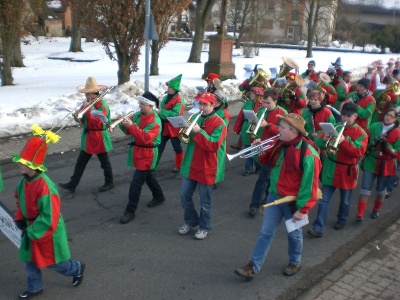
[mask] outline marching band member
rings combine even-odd
[[[335,102],[336,102],[338,97],[335,87],[328,82],[323,82],[320,90],[323,94],[323,98],[321,104],[333,106]]]
[[[183,157],[183,152],[180,139],[178,138],[179,128],[174,128],[167,118],[170,117],[182,116],[185,106],[185,102],[183,98],[179,95],[180,90],[180,86],[182,74],[181,74],[168,81],[166,84],[168,88],[167,95],[165,95],[160,104],[160,110],[158,114],[162,122],[162,129],[161,142],[158,147],[158,154],[157,167],[160,160],[166,144],[170,139],[175,153],[175,166],[172,170],[173,173],[178,173],[180,169],[181,164]]]
[[[213,93],[217,90],[217,86],[216,88],[213,82],[214,80],[215,79],[219,79],[219,75],[214,73],[209,73],[205,80],[207,82],[207,86],[206,91],[209,92]]]
[[[318,82],[318,72],[315,71],[315,65],[316,65],[314,60],[310,60],[308,63],[307,68],[307,70],[301,74],[301,75],[303,79],[308,78],[313,81],[316,82]]]
[[[242,268],[234,270],[236,275],[249,279],[253,279],[255,274],[260,271],[267,255],[276,230],[283,218],[287,221],[291,219],[295,222],[299,221],[306,217],[310,209],[316,204],[319,176],[321,168],[321,164],[318,154],[314,148],[302,138],[308,135],[304,128],[305,121],[301,116],[291,113],[284,116],[277,116],[282,119],[279,127],[280,141],[273,147],[265,151],[266,152],[258,157],[261,164],[271,164],[269,195],[268,194],[267,203],[271,203],[280,198],[291,195],[297,195],[297,199],[295,202],[285,203],[269,207],[265,211],[262,227],[250,259]],[[301,227],[287,234],[289,247],[288,251],[289,261],[288,265],[283,271],[284,275],[291,276],[297,273],[301,267],[301,262],[303,239]],[[260,140],[256,140],[255,144],[260,142]]]
[[[386,110],[383,121],[372,124],[370,128],[371,138],[365,158],[361,165],[363,172],[362,186],[360,192],[358,207],[358,211],[356,219],[357,222],[362,222],[363,218],[375,179],[377,179],[376,195],[372,214],[371,218],[375,219],[379,217],[379,212],[385,198],[387,183],[391,176],[396,175],[397,161],[395,160],[399,157],[400,149],[400,133],[398,117],[398,113],[395,108],[391,107]]]
[[[383,78],[382,83],[386,85],[386,89],[379,94],[376,98],[376,108],[373,113],[371,120],[371,124],[376,122],[380,122],[383,120],[384,114],[389,107],[395,107],[399,106],[400,96],[396,93],[393,88],[394,88],[393,84],[395,81],[393,77],[387,75]]]
[[[107,152],[112,151],[112,144],[110,135],[107,129],[107,123],[111,120],[110,115],[110,110],[108,105],[104,99],[101,99],[91,107],[83,116],[81,121],[83,125],[83,131],[81,137],[81,149],[72,175],[69,182],[65,183],[59,183],[60,187],[74,193],[77,186],[92,155],[96,154],[101,164],[101,167],[104,171],[105,183],[98,191],[103,192],[107,191],[114,188],[112,167]],[[77,87],[78,92],[84,93],[87,100],[84,104],[83,109],[87,107],[100,96],[99,92],[107,88],[101,85],[98,85],[94,77],[89,77],[86,82],[86,85]],[[101,118],[93,114],[93,110],[98,112],[105,117]]]
[[[216,99],[214,108],[216,115],[218,115],[224,122],[227,129],[226,143],[226,147],[228,145],[228,141],[229,125],[231,118],[231,116],[228,110],[228,103],[226,97],[222,91],[216,90],[213,94],[215,95],[215,99]]]
[[[348,95],[350,92],[352,76],[352,73],[349,71],[344,71],[343,74],[343,78],[336,87],[337,97],[337,99],[333,105],[334,108],[338,110],[341,108],[343,101],[347,100]]]
[[[233,132],[237,135],[241,136],[243,144],[245,148],[249,147],[251,143],[250,138],[247,132],[248,128],[250,124],[244,115],[243,110],[252,110],[257,114],[258,109],[261,105],[264,93],[263,89],[259,87],[253,87],[251,90],[250,97],[251,101],[246,101],[243,105],[238,115],[233,128]],[[242,176],[248,176],[254,172],[253,165],[255,165],[256,171],[257,173],[259,166],[253,157],[245,158],[245,170]]]
[[[375,67],[377,67],[377,71],[376,71],[378,74],[380,79],[380,83],[381,83],[386,74],[385,71],[385,66],[382,62],[381,60],[380,63]]]
[[[329,75],[333,75],[332,84],[335,88],[343,78],[343,71],[340,57],[338,57],[335,62],[333,62],[331,63],[334,68],[335,71],[334,74],[330,74],[330,72],[328,69],[327,74]]]
[[[130,185],[128,197],[129,200],[123,216],[119,220],[121,224],[125,224],[134,219],[137,208],[140,198],[142,187],[146,182],[152,193],[153,199],[147,205],[147,207],[153,207],[161,204],[166,201],[161,187],[158,182],[155,175],[155,170],[157,163],[158,149],[161,139],[161,121],[155,109],[158,107],[159,101],[157,97],[150,92],[146,92],[138,99],[140,111],[136,112],[130,119],[124,118],[119,127],[125,134],[131,136],[131,140],[127,162],[128,166],[135,166],[135,171]]]
[[[392,76],[393,71],[395,68],[395,62],[394,58],[392,58],[388,61],[387,65],[389,66],[385,69],[385,74],[391,76]]]
[[[280,89],[278,96],[278,105],[285,109],[289,113],[295,113],[301,116],[301,111],[306,105],[305,95],[295,81],[296,75],[295,73],[289,72],[286,76],[287,83],[289,84],[288,87],[283,87],[285,88]]]
[[[348,100],[350,100],[357,104],[358,107],[357,112],[357,117],[356,122],[368,135],[369,131],[368,128],[370,124],[372,115],[374,110],[375,110],[376,102],[373,96],[369,92],[370,80],[366,78],[363,78],[358,81],[357,86],[357,90],[353,92],[348,95]]]
[[[19,295],[19,299],[28,299],[43,293],[43,282],[41,269],[47,268],[65,276],[72,277],[72,286],[77,287],[82,283],[86,264],[80,261],[70,259],[70,254],[66,229],[64,221],[60,211],[61,201],[55,184],[44,172],[48,170],[43,164],[47,149],[47,142],[56,142],[59,136],[55,141],[46,137],[46,141],[38,137],[30,137],[19,155],[13,155],[12,161],[18,165],[23,177],[16,186],[15,195],[17,207],[14,218],[17,227],[23,231],[19,253],[20,260],[24,261],[27,275],[27,289]]]
[[[179,228],[178,232],[182,235],[188,234],[194,227],[199,226],[199,229],[194,236],[195,239],[201,240],[206,238],[211,228],[211,219],[214,184],[224,180],[226,147],[225,142],[227,129],[223,120],[214,112],[215,100],[215,95],[211,93],[205,92],[196,98],[199,102],[201,113],[197,120],[190,133],[190,139],[185,152],[180,172],[183,176],[180,194],[181,204],[184,211],[184,218],[185,224]],[[200,205],[200,215],[196,210],[193,201],[193,194],[198,184],[199,185]]]
[[[366,78],[371,80],[371,84],[369,89],[374,97],[376,96],[376,90],[378,86],[381,82],[381,79],[378,73],[377,71],[376,73],[376,67],[373,65],[368,65],[367,69],[367,73],[365,73],[364,78]]]
[[[279,131],[278,124],[281,119],[276,116],[281,115],[286,115],[287,111],[277,105],[278,94],[275,89],[270,89],[264,92],[263,105],[258,109],[257,116],[260,119],[265,111],[264,118],[260,126],[262,130],[258,130],[257,134],[260,139],[265,140],[278,134]],[[260,167],[257,180],[253,190],[252,197],[248,214],[251,218],[255,216],[263,200],[265,200],[268,195],[269,182],[270,164],[265,164]]]
[[[337,147],[338,149],[336,153],[332,152],[327,149],[327,142],[330,138],[325,133],[321,133],[315,140],[319,148],[326,151],[327,158],[323,162],[322,176],[321,180],[323,184],[322,191],[323,197],[318,206],[318,213],[312,227],[306,232],[314,237],[322,237],[327,220],[329,211],[330,202],[336,189],[340,188],[340,204],[336,223],[333,229],[340,230],[347,224],[352,195],[352,191],[357,187],[358,171],[358,160],[364,155],[368,141],[368,137],[364,130],[355,123],[357,116],[357,105],[352,102],[348,102],[343,105],[341,112],[342,116],[342,123],[339,123],[342,130],[344,125],[345,126],[343,131],[339,138]]]

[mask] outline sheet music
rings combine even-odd
[[[185,128],[189,127],[189,125],[186,119],[182,116],[178,116],[174,117],[167,117],[168,121],[172,124],[173,127],[178,128],[185,127]]]
[[[321,122],[319,124],[320,126],[323,130],[326,135],[331,135],[338,136],[338,134],[334,127],[331,123],[327,123]]]
[[[253,110],[243,110],[244,115],[246,119],[250,122],[258,123],[256,122],[258,122],[258,118],[257,117]]]
[[[309,222],[308,215],[305,215],[303,219],[295,222],[294,223],[293,219],[288,220],[285,222],[287,230],[288,234],[289,233],[308,224]]]

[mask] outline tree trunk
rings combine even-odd
[[[69,52],[84,52],[82,51],[81,40],[81,24],[78,24],[74,19],[74,14],[72,14],[72,20],[71,39]]]
[[[117,74],[118,76],[118,85],[125,83],[130,81],[130,61],[129,54],[122,52],[120,48],[118,43],[114,43],[115,45],[115,52],[117,56],[118,66],[118,70]]]
[[[11,68],[12,51],[11,46],[7,44],[8,45],[3,44],[2,51],[3,57],[1,69],[1,80],[2,86],[13,85],[12,69]]]
[[[159,59],[159,43],[157,40],[153,40],[152,42],[151,49],[151,56],[150,71],[150,75],[159,75],[158,61]]]
[[[308,34],[307,39],[307,53],[306,57],[309,58],[313,57],[312,51],[313,47],[313,41],[316,30],[317,29],[318,21],[319,6],[317,0],[311,0],[310,3],[310,9],[308,17],[307,26],[308,24],[307,30]]]
[[[21,44],[19,37],[18,37],[14,44],[13,50],[12,51],[12,55],[11,66],[14,67],[25,67],[22,57]]]

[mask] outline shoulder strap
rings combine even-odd
[[[303,140],[302,141],[300,156],[300,160],[299,165],[300,163],[300,168],[303,172],[303,162],[306,150],[307,150],[309,143],[307,141]]]

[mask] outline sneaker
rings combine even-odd
[[[201,229],[199,230],[195,233],[194,238],[198,240],[202,240],[206,238],[208,234],[208,231],[202,230]]]
[[[363,222],[363,216],[356,216],[356,222],[361,223],[359,222]]]
[[[385,199],[390,198],[391,194],[391,192],[386,192]]]
[[[283,274],[287,276],[292,276],[296,274],[301,268],[301,264],[293,264],[289,263],[287,267],[284,269]]]
[[[255,217],[257,213],[257,208],[253,207],[250,207],[248,214],[250,217]]]
[[[371,218],[374,219],[378,218],[379,216],[379,211],[373,211],[371,215]]]
[[[179,173],[180,172],[180,168],[175,167],[170,171],[173,173]]]
[[[78,287],[82,282],[83,281],[84,273],[86,266],[87,265],[81,262],[81,268],[80,272],[78,276],[73,277],[72,284],[74,287]]]
[[[106,183],[102,186],[99,188],[99,192],[104,192],[112,189],[113,187],[114,189],[114,185],[111,181],[111,183]]]
[[[253,171],[246,171],[241,175],[246,176],[247,176],[253,173]]]
[[[70,193],[74,193],[76,188],[77,187],[72,184],[70,183],[72,182],[67,182],[69,183],[59,183],[59,186],[64,189],[68,190]]]
[[[125,224],[130,222],[131,221],[135,218],[135,213],[125,212],[124,212],[123,216],[119,220],[121,224]]]
[[[178,232],[180,233],[178,234],[184,235],[188,234],[191,230],[193,227],[189,225],[185,224],[180,228],[179,228]]]
[[[340,230],[344,228],[346,224],[345,223],[341,223],[337,222],[334,226],[335,231],[336,230]]]
[[[245,264],[242,268],[238,269],[235,270],[234,273],[239,276],[248,279],[246,280],[251,280],[253,279],[255,274],[254,271],[254,263],[250,260],[249,262]]]
[[[20,294],[19,295],[19,299],[29,299],[35,296],[39,295],[43,293],[43,289],[40,290],[36,292],[33,292],[25,291]]]
[[[308,228],[307,233],[310,235],[316,238],[321,238],[323,237],[323,233],[313,229],[309,229]]]
[[[153,198],[150,202],[147,203],[147,207],[149,207],[149,208],[157,206],[163,204],[165,202],[165,198],[160,199],[162,200],[157,200]]]

